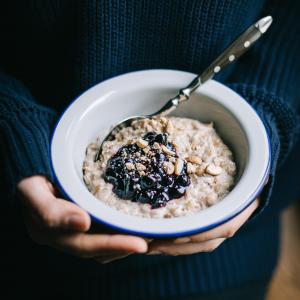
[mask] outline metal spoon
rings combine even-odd
[[[213,76],[246,52],[267,30],[270,26],[273,20],[271,16],[266,16],[251,26],[234,41],[220,56],[215,59],[207,69],[184,88],[180,89],[178,94],[167,102],[159,111],[148,115],[130,117],[122,121],[115,126],[104,139],[101,144],[95,157],[95,162],[99,159],[102,152],[103,143],[114,138],[115,134],[123,128],[130,126],[131,123],[136,120],[155,117],[159,115],[164,116],[175,110],[180,103],[188,100],[191,94],[200,86],[213,77]]]

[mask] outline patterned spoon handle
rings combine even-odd
[[[201,85],[214,76],[214,75],[233,62],[247,51],[267,30],[270,26],[273,20],[271,16],[268,16],[261,19],[251,26],[243,33],[218,57],[212,62],[210,66],[206,68],[202,74],[198,76],[190,83],[184,88],[179,91],[179,94],[170,100],[156,113],[151,115],[152,116],[159,114],[162,115],[166,115],[175,109],[180,102],[187,101],[192,93]]]

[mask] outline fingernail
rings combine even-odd
[[[181,238],[177,238],[174,242],[176,244],[188,243],[192,240],[191,239],[190,237],[185,237]]]
[[[155,250],[148,252],[147,255],[155,255],[164,254],[162,252]]]
[[[73,215],[67,218],[67,222],[66,222],[68,226],[76,229],[78,228],[82,228],[82,227],[84,224],[84,220],[82,216],[78,215]]]
[[[134,253],[132,252],[128,252],[130,253],[126,253],[118,256],[113,256],[102,261],[101,262],[102,264],[106,264],[114,261],[117,260],[124,258],[125,258],[130,255]]]

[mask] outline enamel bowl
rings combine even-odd
[[[195,91],[189,101],[180,105],[173,115],[197,119],[203,122],[214,122],[217,131],[223,140],[232,149],[238,168],[235,186],[225,198],[216,204],[191,216],[163,219],[151,219],[128,215],[108,206],[96,198],[89,192],[84,183],[82,173],[82,166],[87,145],[98,136],[104,136],[112,125],[129,116],[148,114],[158,110],[163,104],[194,78],[195,74],[180,71],[168,70],[147,70],[125,74],[105,81],[93,87],[84,93],[71,103],[62,115],[56,125],[51,142],[51,158],[53,171],[58,185],[65,197],[78,205],[89,213],[93,220],[120,232],[133,234],[148,237],[176,237],[189,235],[208,230],[229,220],[241,212],[254,201],[262,189],[269,174],[270,162],[270,151],[269,140],[264,125],[255,111],[242,97],[227,87],[216,81],[211,80]]]

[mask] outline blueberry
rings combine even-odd
[[[163,167],[158,164],[153,164],[152,166],[153,172],[157,174],[163,172]]]
[[[132,181],[128,181],[126,184],[125,189],[125,193],[123,194],[125,194],[124,198],[127,199],[131,199],[133,196],[135,191],[134,190],[134,185]]]
[[[162,193],[158,195],[152,202],[152,208],[157,208],[165,206],[166,204],[169,200],[169,196],[165,193]]]
[[[118,177],[116,172],[115,172],[113,168],[107,168],[105,174],[105,176],[110,177],[118,178],[116,177]]]
[[[117,185],[117,178],[109,176],[105,176],[104,179],[108,182],[114,185],[114,186]]]
[[[139,179],[138,175],[136,175],[131,178],[131,179],[133,182],[134,183],[138,183],[140,181],[140,177]]]
[[[170,193],[169,191],[171,198],[177,199],[175,198],[179,198],[183,196],[185,192],[185,188],[181,186],[175,186],[169,189]]]
[[[164,186],[169,186],[173,185],[174,181],[174,177],[172,176],[164,176],[162,179],[161,184]]]
[[[166,147],[172,151],[176,152],[175,149],[176,148],[172,145],[174,144],[168,143],[167,142]]]
[[[155,132],[149,132],[143,136],[143,139],[147,141],[151,144],[153,143],[156,136]]]
[[[190,180],[189,176],[185,175],[187,174],[181,174],[183,175],[179,175],[176,180],[176,184],[182,186],[186,187],[187,186],[190,184]]]
[[[154,186],[157,180],[156,179],[153,175],[148,175],[150,176],[145,176],[141,178],[140,183],[142,188],[147,189]]]
[[[165,155],[162,153],[157,153],[156,152],[155,157],[157,161],[157,162],[161,162],[165,160]]]
[[[158,143],[163,144],[165,145],[167,141],[167,135],[165,134],[159,134],[155,137],[154,141]]]
[[[145,191],[140,192],[137,197],[137,201],[141,203],[148,203],[152,202],[153,198],[154,199],[156,192],[153,190],[145,190],[147,191],[143,190]]]

